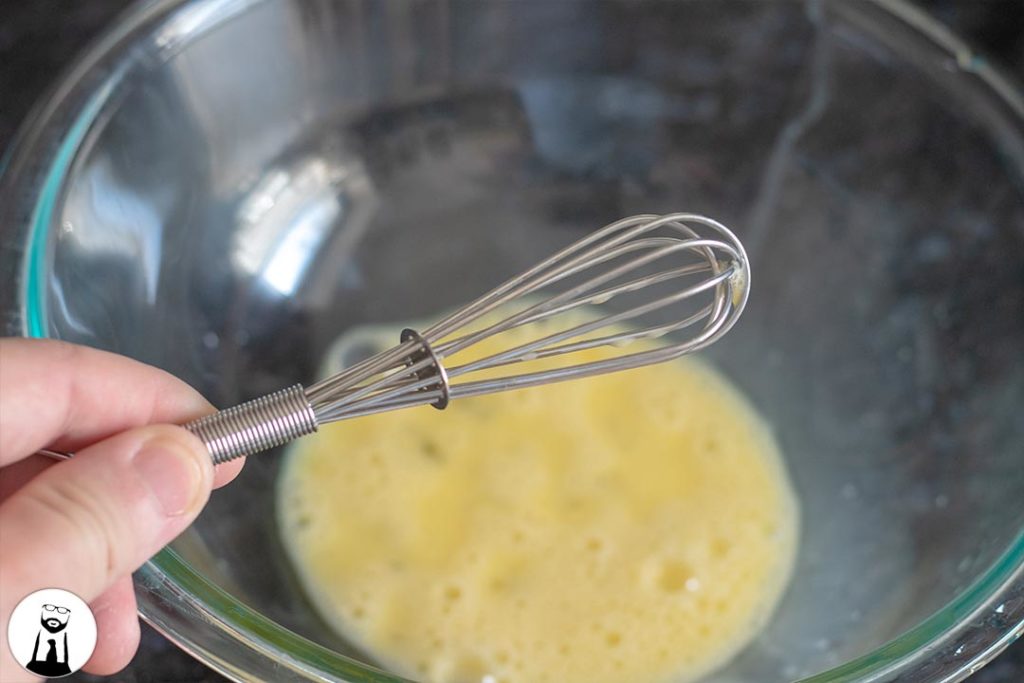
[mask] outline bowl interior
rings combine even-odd
[[[774,619],[757,641],[712,680],[770,683],[811,675],[872,651],[944,608],[1018,544],[1024,524],[1024,315],[1024,172],[1020,126],[1008,126],[968,86],[958,65],[930,64],[853,4],[560,2],[526,0],[514,3],[210,2],[173,9],[123,46],[109,87],[82,112],[81,135],[44,213],[29,301],[31,323],[44,334],[117,351],[171,370],[224,406],[314,376],[332,340],[355,325],[423,319],[467,300],[590,230],[632,213],[698,211],[732,226],[747,246],[753,269],[753,298],[737,329],[706,355],[747,393],[776,430],[802,503],[803,533],[796,575]],[[209,581],[282,627],[361,661],[373,660],[329,632],[310,609],[281,553],[272,510],[279,457],[270,454],[251,459],[238,482],[217,493],[196,526],[173,545],[176,553]]]

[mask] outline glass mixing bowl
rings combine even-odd
[[[1024,623],[1024,109],[1019,92],[961,43],[906,5],[893,2],[699,2],[206,0],[153,2],[137,7],[84,56],[33,114],[5,162],[0,188],[0,302],[7,334],[56,337],[124,353],[178,374],[222,407],[313,376],[332,340],[352,326],[420,319],[456,305],[584,233],[627,214],[684,210],[705,213],[733,226],[748,247],[755,277],[750,307],[736,330],[707,355],[748,394],[775,428],[803,505],[802,545],[795,577],[772,622],[713,682],[957,681],[1020,636]],[[396,681],[359,651],[327,630],[301,594],[278,545],[273,512],[277,455],[253,457],[238,482],[219,492],[193,528],[137,573],[141,611],[157,628],[218,671],[239,680]]]

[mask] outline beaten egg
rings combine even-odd
[[[587,379],[456,401],[442,413],[425,406],[332,424],[291,447],[278,485],[278,522],[286,551],[310,600],[328,624],[386,668],[413,679],[438,683],[682,683],[700,678],[725,663],[754,638],[768,620],[790,577],[797,548],[798,506],[780,452],[767,426],[740,392],[711,365],[689,359]],[[363,330],[346,337],[332,355],[339,358],[350,345],[389,347],[397,335]],[[503,340],[503,347],[546,332],[543,322]],[[608,350],[591,350],[579,360],[602,358]]]

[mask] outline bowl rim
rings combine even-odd
[[[0,309],[3,313],[3,334],[30,337],[47,337],[46,297],[42,283],[48,234],[64,180],[94,121],[127,69],[122,50],[141,33],[157,27],[161,29],[161,49],[171,54],[200,30],[208,30],[265,0],[212,0],[187,5],[187,0],[150,0],[127,11],[81,55],[34,108],[0,161],[0,224],[5,226],[5,239],[0,242]],[[135,575],[141,616],[183,650],[233,680],[319,680],[349,683],[402,683],[408,681],[325,648],[269,620],[198,573],[170,548],[165,548]],[[968,587],[919,624],[865,655],[804,679],[800,683],[885,682],[896,677],[933,683],[959,682],[983,666],[1024,633],[1024,529],[998,559]],[[931,54],[950,60],[1019,132],[1024,132],[1024,96],[1015,84],[973,52],[962,40],[922,11],[901,0],[833,0],[827,3],[855,20],[891,22],[896,29],[915,39]],[[1023,150],[1012,150],[1023,161]]]

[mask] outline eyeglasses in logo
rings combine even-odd
[[[56,606],[48,604],[44,604],[41,608],[45,611],[55,611],[59,614],[64,615],[71,613],[69,609],[64,607]]]

